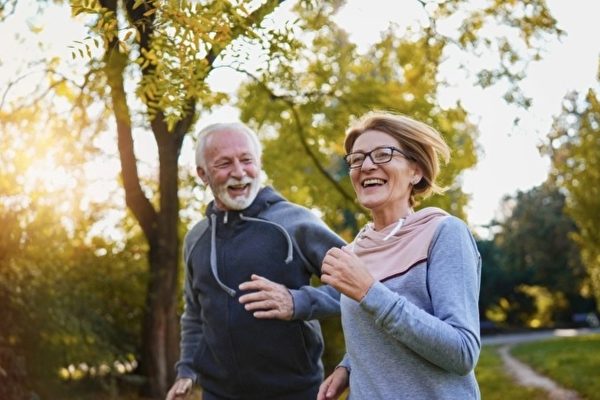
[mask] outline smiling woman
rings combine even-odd
[[[349,386],[351,400],[383,399],[445,398],[480,399],[479,389],[473,372],[480,350],[478,303],[481,263],[475,242],[465,223],[438,208],[429,207],[414,211],[415,198],[444,191],[435,183],[439,170],[439,158],[448,159],[449,149],[439,133],[428,125],[404,116],[377,112],[365,115],[348,130],[345,142],[346,156],[352,183],[359,203],[370,211],[373,222],[364,226],[352,243],[341,249],[330,249],[323,262],[321,280],[342,293],[340,302],[347,353],[340,364],[321,386],[318,400],[336,399]]]

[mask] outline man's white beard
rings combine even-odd
[[[228,209],[235,210],[242,210],[250,206],[254,200],[260,188],[259,178],[252,179],[252,178],[246,176],[240,180],[229,178],[226,183],[215,189],[215,195]],[[242,184],[249,184],[248,196],[241,196],[231,197],[228,192],[227,187],[230,185],[239,185]]]

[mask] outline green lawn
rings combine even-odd
[[[542,374],[547,376],[567,388],[576,390],[584,398],[590,400],[595,399],[600,400],[600,334],[587,336],[566,338],[558,338],[532,343],[518,345],[511,349],[511,354],[520,360],[526,363]]]
[[[536,389],[524,387],[520,386],[513,382],[512,378],[505,372],[502,360],[497,352],[497,346],[483,346],[478,363],[475,371],[481,393],[482,400],[503,400],[512,399],[545,400],[547,397],[546,392]]]

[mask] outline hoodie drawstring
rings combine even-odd
[[[262,219],[250,217],[245,217],[241,212],[239,215],[242,220],[248,221],[261,222],[273,225],[283,234],[286,239],[288,247],[288,252],[286,260],[285,258],[285,263],[288,264],[293,260],[293,247],[291,239],[287,231],[280,225],[274,222]]]
[[[225,285],[219,278],[217,269],[216,252],[216,227],[217,223],[215,214],[211,214],[211,241],[210,262],[211,270],[215,279],[221,288],[232,297],[235,297],[237,291]]]
[[[232,297],[235,297],[236,291],[223,283],[220,279],[218,275],[216,255],[216,232],[217,218],[215,214],[210,215],[211,221],[211,240],[210,263],[212,273],[219,286]],[[287,242],[287,258],[284,260],[285,264],[289,264],[293,259],[293,246],[291,238],[287,231],[280,225],[274,222],[262,219],[250,217],[245,217],[241,212],[239,215],[241,220],[266,223],[276,227],[283,235]]]

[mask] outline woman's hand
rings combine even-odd
[[[353,299],[360,302],[374,282],[374,279],[362,261],[350,250],[346,248],[341,249],[337,248],[332,248],[327,253],[323,261],[321,281],[335,288],[340,292]]]
[[[337,367],[329,377],[327,377],[321,385],[318,393],[317,400],[336,400],[343,392],[347,388],[349,384],[349,374],[348,370],[344,367]]]

